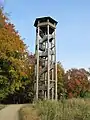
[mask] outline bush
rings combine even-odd
[[[31,105],[27,105],[29,106],[26,106],[20,109],[19,114],[19,116],[20,120],[41,120],[38,114],[38,111]]]
[[[25,119],[20,119],[23,120],[90,120],[90,99],[68,99],[70,100],[58,101],[60,102],[52,101],[41,101],[37,102],[34,106],[28,106],[24,108],[20,111],[22,117],[23,115],[24,117],[23,118]],[[32,117],[32,115],[37,116],[35,119],[30,119]],[[27,116],[27,118],[30,118],[28,119],[26,119],[25,117],[26,114]]]
[[[90,92],[88,92],[86,93],[84,98],[90,98]]]

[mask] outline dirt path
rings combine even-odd
[[[19,120],[18,117],[18,110],[23,106],[25,105],[19,104],[20,105],[17,104],[15,105],[9,105],[5,108],[0,111],[0,120]]]

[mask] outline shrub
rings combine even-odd
[[[21,116],[23,116],[23,119],[20,120],[90,120],[90,99],[68,99],[70,100],[58,101],[60,102],[52,101],[40,101],[35,104],[36,105],[30,106],[26,106],[26,107],[21,109],[20,114],[21,112]],[[31,119],[32,117],[33,115],[35,119]],[[25,116],[26,114],[28,119],[25,118]]]
[[[33,106],[29,105],[27,106],[26,106],[20,109],[19,114],[19,116],[20,120],[41,120],[39,116],[38,117],[38,112]]]

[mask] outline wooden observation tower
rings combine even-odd
[[[36,37],[35,52],[35,56],[36,60],[35,65],[35,85],[34,85],[36,96],[35,94],[35,99],[37,100],[39,99],[43,99],[41,100],[46,99],[44,100],[49,99],[47,100],[51,99],[53,100],[53,99],[57,100],[57,71],[56,54],[56,41],[55,36],[56,38],[55,33],[56,29],[57,21],[56,21],[50,17],[43,17],[41,18],[37,18],[35,21],[34,25],[36,28]]]

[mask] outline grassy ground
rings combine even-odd
[[[4,108],[6,106],[4,105],[0,105],[0,110]]]
[[[50,101],[46,101],[40,102],[40,101],[34,105],[28,105],[22,108],[22,110],[21,108],[19,112],[20,114],[20,120],[90,120],[90,99],[69,99],[71,100],[66,100],[62,102],[61,101],[57,102],[53,101],[54,102]]]
[[[38,113],[37,109],[32,105],[26,105],[25,107],[21,108],[19,112],[19,116],[20,120],[41,120]]]

